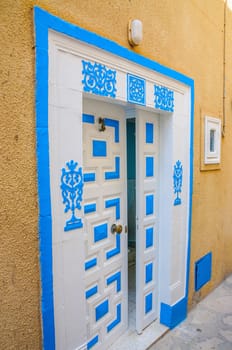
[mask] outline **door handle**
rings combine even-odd
[[[121,234],[123,228],[121,224],[116,225],[118,224],[113,224],[111,227],[111,233],[114,233],[112,234],[116,233]]]

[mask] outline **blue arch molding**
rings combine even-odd
[[[191,96],[191,132],[190,136],[191,140],[190,155],[190,204],[189,227],[187,269],[187,282],[185,299],[187,303],[190,259],[190,242],[192,201],[193,165],[193,133],[194,111],[194,81],[190,78],[176,71],[162,65],[138,54],[96,34],[76,26],[50,14],[38,7],[34,7],[34,14],[36,59],[35,67],[36,81],[35,103],[36,111],[36,135],[37,139],[36,143],[37,161],[38,183],[39,217],[39,243],[40,255],[41,277],[41,287],[42,291],[41,302],[42,318],[43,346],[45,350],[55,350],[54,312],[53,299],[52,258],[52,232],[51,211],[49,159],[48,144],[48,30],[50,29],[74,38],[115,55],[176,80],[186,85],[190,88]]]

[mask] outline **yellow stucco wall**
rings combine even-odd
[[[75,0],[2,0],[0,13],[1,33],[0,39],[1,124],[0,132],[1,166],[1,185],[0,208],[1,215],[0,274],[0,349],[41,349],[40,310],[40,283],[38,254],[38,216],[35,145],[34,76],[34,55],[33,6],[36,5],[63,19],[115,41],[130,49],[127,39],[127,23],[130,18],[140,18],[144,26],[144,41],[135,51],[185,74],[193,78],[195,82],[194,181],[191,265],[189,304],[204,296],[228,274],[232,272],[232,217],[231,213],[232,189],[232,164],[231,160],[232,134],[232,11],[228,8],[226,14],[226,129],[225,136],[222,140],[222,161],[220,170],[201,171],[201,115],[205,112],[222,117],[223,111],[223,47],[224,1],[220,0],[145,0]],[[213,254],[213,271],[212,280],[198,294],[194,293],[194,262],[211,250]]]

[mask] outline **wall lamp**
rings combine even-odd
[[[143,26],[142,22],[138,19],[134,19],[129,21],[128,30],[128,40],[131,46],[136,46],[140,44],[141,44],[143,37]]]

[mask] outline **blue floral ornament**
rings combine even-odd
[[[65,206],[64,212],[66,213],[71,210],[72,214],[70,220],[66,221],[66,224],[63,230],[67,231],[83,227],[82,219],[75,216],[75,210],[81,210],[81,205],[83,190],[83,180],[82,169],[81,167],[77,168],[78,164],[72,160],[66,163],[68,170],[62,167],[61,183],[60,187],[62,191],[63,203]]]

